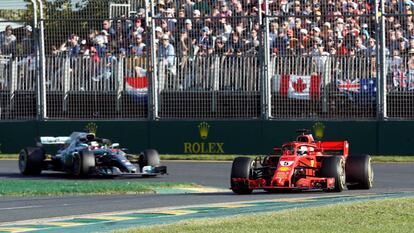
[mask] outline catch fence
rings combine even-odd
[[[305,120],[338,119],[347,120],[414,119],[414,24],[412,7],[401,7],[350,1],[345,5],[333,2],[323,3],[315,0],[313,4],[296,1],[224,1],[143,1],[137,0],[99,1],[89,0],[74,4],[55,1],[45,2],[44,13],[35,20],[31,4],[21,16],[33,20],[7,19],[0,36],[0,120],[55,119],[246,119],[301,119]],[[16,25],[11,36],[5,26],[10,24]]]

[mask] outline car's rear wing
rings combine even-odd
[[[61,145],[67,143],[70,139],[70,137],[64,136],[53,137],[49,136],[43,136],[41,137],[40,138],[40,143],[43,145]]]
[[[52,137],[54,136],[41,136],[41,137],[37,139],[37,141],[36,145],[39,147],[41,147],[46,154],[54,154],[66,144],[69,142],[70,142],[70,137],[64,136]]]
[[[346,156],[348,156],[349,150],[349,145],[348,141],[319,141],[318,143],[317,141],[318,147],[319,148],[325,153],[323,154],[334,154],[332,155],[340,154]]]

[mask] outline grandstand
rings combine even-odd
[[[207,0],[169,0],[147,1],[132,0],[106,1],[82,0],[68,6],[57,1],[45,2],[45,15],[35,25],[30,3],[25,18],[26,22],[18,29],[11,27],[0,33],[0,120],[36,119],[151,119],[160,118],[186,119],[190,118],[233,119],[351,119],[414,118],[414,38],[413,1],[386,1],[383,9],[375,5],[376,1],[360,0],[280,0]],[[40,22],[44,23],[44,43],[39,43]],[[9,19],[9,25],[24,21],[20,19]],[[44,46],[45,55],[40,54],[39,46]]]

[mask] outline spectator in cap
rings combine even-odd
[[[187,35],[189,39],[192,43],[192,44],[196,42],[198,37],[197,36],[198,32],[197,34],[194,28],[193,30],[193,25],[191,20],[190,19],[186,19],[185,22],[185,29],[187,33]]]
[[[213,40],[210,34],[210,31],[208,27],[203,27],[201,31],[201,35],[198,40],[198,45],[200,49],[199,52],[200,55],[206,55],[211,54],[212,50],[209,49],[213,47]]]
[[[25,26],[25,33],[21,43],[22,45],[22,49],[23,55],[30,55],[34,53],[35,51],[34,41],[33,39],[32,28],[30,25],[26,25],[28,26]]]
[[[159,42],[164,34],[164,32],[162,28],[158,26],[155,28],[155,38],[156,36],[155,41],[156,44],[159,43]]]
[[[172,44],[170,44],[170,40],[168,35],[166,34],[164,34],[161,38],[162,41],[159,46],[158,52],[158,56],[159,62],[162,62],[168,69],[172,69],[175,65],[175,50]]]
[[[200,18],[201,14],[199,10],[194,10],[193,13],[193,18],[192,22],[193,28],[195,31],[195,38],[199,38],[200,36],[200,32],[204,25],[203,21]]]

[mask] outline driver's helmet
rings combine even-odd
[[[99,143],[96,141],[91,141],[90,144],[91,147],[99,147]]]
[[[90,143],[89,141],[89,146],[91,149],[95,149],[100,147],[98,142],[96,141],[91,141]]]
[[[308,148],[305,146],[300,146],[297,151],[298,156],[299,155],[303,155],[307,154]]]

